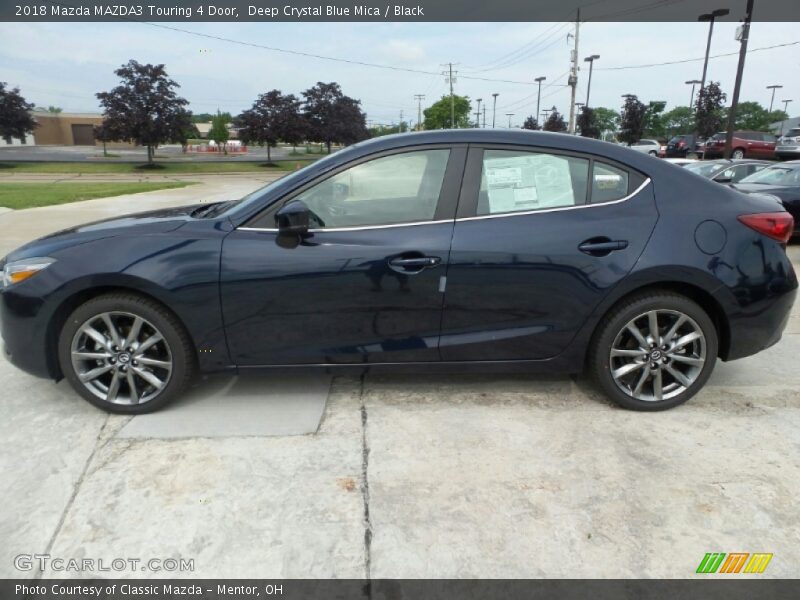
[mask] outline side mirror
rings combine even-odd
[[[286,204],[276,213],[275,218],[276,223],[279,233],[294,234],[301,235],[308,232],[311,212],[307,205],[303,201],[296,200]]]
[[[733,179],[731,176],[727,176],[721,175],[713,179],[718,183],[725,184],[729,183],[732,183]]]

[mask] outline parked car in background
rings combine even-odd
[[[591,372],[606,396],[630,410],[664,410],[685,402],[705,385],[717,360],[733,360],[754,354],[779,342],[797,293],[798,281],[785,249],[793,218],[773,199],[745,195],[630,150],[587,138],[541,132],[475,128],[384,136],[352,145],[275,181],[240,200],[172,208],[75,227],[26,244],[1,260],[0,329],[11,362],[40,376],[67,380],[77,393],[97,407],[132,415],[155,410],[182,393],[197,372],[317,369],[353,371],[446,369],[462,371]]]
[[[630,145],[630,149],[654,156],[658,156],[661,146],[660,141],[649,139],[643,139]]]
[[[675,165],[680,167],[684,167],[689,165],[696,164],[700,162],[698,159],[692,158],[665,158],[664,161]]]
[[[800,127],[790,129],[789,131],[778,139],[775,152],[777,158],[781,160],[787,160],[800,159]]]
[[[670,139],[667,144],[665,149],[664,156],[670,158],[674,157],[685,158],[688,153],[692,153],[697,151],[697,140],[695,136],[690,134],[685,134],[683,135],[677,135]]]
[[[716,159],[718,160],[700,161],[685,166],[686,170],[690,171],[719,183],[737,183],[746,177],[771,165],[772,163],[768,161],[744,159]]]
[[[731,149],[731,158],[739,159],[747,158],[775,159],[777,137],[771,133],[747,131],[735,131],[733,137]],[[715,158],[724,156],[726,140],[726,132],[720,132],[708,139],[704,146],[704,158]]]
[[[800,222],[800,160],[777,164],[775,164],[756,173],[742,180],[733,186],[739,190],[751,194],[768,195],[780,200],[786,211],[792,215],[796,224]],[[797,237],[797,230],[794,235]]]

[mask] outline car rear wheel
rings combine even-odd
[[[689,298],[669,292],[651,292],[631,297],[610,312],[601,323],[590,350],[590,370],[605,394],[624,408],[643,411],[665,410],[684,403],[701,389],[713,370],[717,358],[718,338],[714,324],[704,310]]]
[[[737,159],[743,159],[745,156],[745,152],[742,148],[738,148],[733,150],[732,154],[732,158]]]
[[[59,360],[62,373],[76,391],[92,404],[109,412],[129,414],[142,414],[159,409],[182,392],[192,377],[194,370],[194,355],[191,342],[182,325],[176,317],[156,302],[133,294],[106,294],[90,300],[77,308],[68,318],[62,329],[58,345]]]
[[[653,150],[648,152],[650,156],[657,156],[657,151],[656,151]]]

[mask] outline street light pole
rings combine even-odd
[[[772,91],[771,100],[770,105],[769,112],[772,113],[774,104],[775,94],[776,89],[780,89],[784,86],[780,85],[770,85],[765,87],[767,88],[765,89],[771,89]]]
[[[695,85],[701,83],[701,81],[696,79],[688,81],[684,82],[688,85],[689,83],[692,86],[691,91],[689,107],[693,109],[695,86]]]
[[[790,99],[785,99],[781,101],[784,103],[784,112],[788,119],[788,104],[794,100]],[[782,136],[785,122],[786,119],[785,119],[781,121],[780,135]]]
[[[698,21],[702,22],[709,21],[709,29],[703,69],[700,90],[703,91],[705,86],[711,42],[713,33],[714,25],[716,18],[725,16],[730,13],[730,9],[717,9],[709,13],[703,14],[698,17]]]
[[[585,106],[589,107],[590,106],[589,102],[591,86],[592,77],[593,69],[593,62],[601,57],[598,55],[591,55],[583,60],[590,63],[588,80],[587,87],[587,94],[586,99]]]
[[[498,93],[494,93],[492,94],[493,98],[493,113],[492,124],[492,128],[495,128],[496,124],[496,104],[497,98],[499,94]]]
[[[481,110],[480,105],[481,107],[482,98],[478,98],[477,100],[476,121],[476,128],[480,128],[480,118]]]
[[[540,77],[537,77],[534,81],[538,83],[537,105],[536,114],[536,118],[538,121],[540,108],[541,90],[542,82],[547,79],[544,75]]]
[[[511,126],[511,117],[515,115],[515,113],[506,113],[506,115],[508,118],[508,127],[510,130]]]

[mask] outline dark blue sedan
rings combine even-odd
[[[14,251],[4,259],[0,318],[6,351],[18,367],[45,378],[67,378],[76,391],[97,406],[114,412],[139,413],[155,410],[178,395],[199,372],[287,368],[576,372],[588,369],[608,396],[628,409],[663,410],[685,402],[703,386],[717,361],[745,357],[777,343],[787,322],[799,283],[784,250],[794,222],[775,199],[747,195],[629,149],[562,134],[473,129],[388,136],[352,146],[262,188],[242,200],[146,213],[87,225],[45,237]]]

